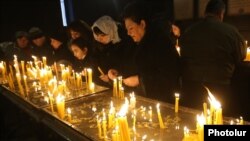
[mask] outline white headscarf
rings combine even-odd
[[[118,28],[117,24],[119,24],[115,21],[109,16],[105,16],[107,15],[101,17],[95,21],[92,27],[92,31],[94,27],[98,27],[102,32],[110,36],[110,38],[113,44],[120,42],[121,39],[120,38],[118,34]]]

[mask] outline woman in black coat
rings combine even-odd
[[[174,45],[171,41],[170,37],[166,33],[166,32],[161,30],[155,25],[150,21],[151,17],[150,11],[144,3],[134,2],[126,6],[123,13],[123,20],[124,20],[128,35],[137,43],[137,49],[135,57],[135,60],[138,71],[138,76],[134,76],[131,80],[124,80],[124,83],[134,85],[138,84],[143,88],[145,96],[151,98],[167,102],[172,102],[171,97],[173,97],[174,93],[178,91],[179,86],[180,64],[179,57]]]

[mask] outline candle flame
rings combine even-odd
[[[57,97],[56,96],[56,100],[57,104],[59,102],[61,102],[65,100],[65,97],[61,94],[59,93]]]
[[[145,140],[147,137],[147,135],[143,135],[142,138],[142,140]]]
[[[120,116],[126,116],[126,114],[128,110],[128,105],[127,104],[123,104],[118,114]]]
[[[197,120],[199,125],[204,125],[206,122],[206,120],[203,114],[199,115],[197,115]]]
[[[49,103],[49,99],[46,95],[46,97],[44,97],[44,101],[47,103]]]
[[[175,93],[175,97],[178,98],[179,98],[180,94],[179,93]]]
[[[156,108],[157,108],[157,112],[160,112],[160,108],[158,107],[160,107],[160,103],[157,103]]]
[[[69,108],[67,108],[67,113],[70,114],[71,114],[71,109]]]
[[[221,105],[219,101],[218,102],[214,96],[207,87],[205,87],[208,92],[209,97],[208,98],[209,101],[211,105],[212,105],[216,108],[214,109],[217,109],[221,108]]]
[[[188,130],[187,126],[184,126],[184,134],[189,134],[189,128]]]

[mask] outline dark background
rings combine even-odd
[[[53,32],[53,31],[63,27],[62,22],[60,7],[60,0],[0,0],[0,42],[12,40],[14,35],[15,31],[20,30],[24,30],[28,31],[28,29],[34,26],[38,26],[46,33]],[[121,12],[125,5],[130,2],[135,0],[64,0],[66,8],[67,19],[68,23],[76,19],[81,19],[85,21],[90,25],[98,18],[106,14],[111,16],[115,19],[118,20]],[[153,7],[153,10],[157,13],[161,13],[161,15],[178,25],[181,28],[182,32],[192,23],[199,19],[198,14],[197,7],[199,0],[194,0],[194,14],[193,19],[186,20],[180,21],[173,21],[174,17],[173,0],[143,0],[150,2]],[[225,22],[232,24],[237,27],[244,37],[248,40],[250,40],[250,15],[240,15],[232,17],[225,16]],[[227,0],[224,1],[227,3]]]

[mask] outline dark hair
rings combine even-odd
[[[16,32],[15,33],[15,39],[22,38],[23,37],[27,37],[25,38],[29,39],[29,35],[28,32],[24,31],[18,31]]]
[[[94,26],[93,29],[93,33],[97,35],[107,35],[105,33],[100,30],[97,26]]]
[[[125,19],[129,18],[135,22],[139,24],[142,21],[140,20],[144,20],[146,23],[146,24],[150,23],[150,19],[152,18],[152,11],[150,7],[149,8],[149,4],[143,1],[136,1],[132,2],[126,5],[121,16],[124,21]]]
[[[45,36],[44,32],[39,28],[37,27],[34,27],[30,28],[29,32],[29,36],[31,40],[32,40]]]
[[[88,50],[89,53],[90,51],[91,45],[89,41],[87,39],[79,37],[79,38],[72,40],[71,45],[70,43],[70,48],[71,50],[71,46],[74,45],[78,46],[79,48],[83,50],[85,48],[89,49]]]
[[[80,33],[82,38],[85,38],[89,40],[92,40],[93,38],[91,27],[85,22],[81,20],[76,20],[69,24],[67,28],[68,28],[69,36],[70,34],[70,30],[72,30]]]
[[[209,14],[207,13],[214,14],[220,14],[224,9],[225,11],[225,2],[224,4],[223,0],[210,0],[207,4],[205,11],[205,14]]]

